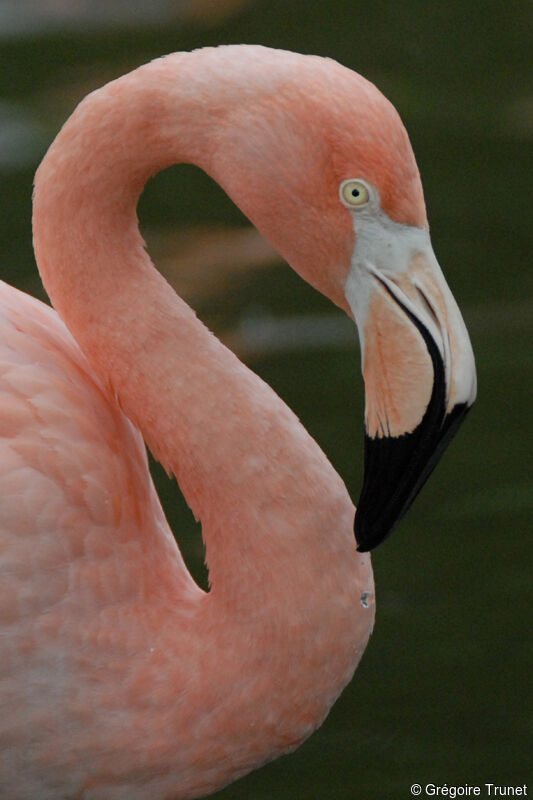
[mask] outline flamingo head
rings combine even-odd
[[[248,64],[240,67],[248,94],[244,103],[226,97],[207,170],[212,173],[264,235],[302,276],[343,308],[356,322],[360,339],[365,390],[365,474],[355,520],[355,533],[359,551],[371,550],[385,538],[408,509],[474,401],[476,393],[476,373],[472,349],[462,317],[432,250],[419,174],[408,136],[394,107],[366,79],[330,60],[252,47]]]

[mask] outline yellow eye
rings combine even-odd
[[[351,208],[355,208],[365,206],[368,202],[370,198],[368,187],[363,181],[355,179],[344,180],[340,185],[339,190],[340,198],[344,205]]]

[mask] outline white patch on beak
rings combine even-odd
[[[465,403],[469,406],[475,401],[477,387],[474,357],[470,341],[462,316],[435,257],[427,230],[392,222],[382,211],[353,214],[356,243],[352,257],[352,264],[345,286],[345,294],[357,325],[363,355],[365,351],[365,339],[372,298],[381,285],[386,286],[390,293],[422,323],[435,342],[443,360],[446,378],[447,412],[456,404]]]

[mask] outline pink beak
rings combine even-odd
[[[389,259],[361,257],[356,248],[352,270],[346,286],[346,294],[358,326],[362,349],[362,365],[366,391],[364,479],[355,519],[355,532],[359,551],[370,551],[386,538],[406,512],[433,470],[475,399],[476,391],[475,363],[469,339],[460,312],[440,270],[430,245],[427,231],[412,229],[413,233],[403,245],[385,249]]]

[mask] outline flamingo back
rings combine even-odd
[[[147,629],[155,636],[162,609],[175,604],[177,592],[181,610],[201,592],[187,571],[164,516],[149,474],[145,446],[139,433],[99,384],[76,343],[53,309],[0,281],[0,574],[0,613],[3,632],[0,665],[2,712],[0,720],[1,775],[12,777],[13,783],[2,787],[10,798],[48,797],[41,784],[34,784],[37,762],[41,762],[43,775],[63,760],[73,786],[80,785],[73,763],[77,758],[69,743],[83,748],[83,734],[99,723],[90,698],[101,704],[127,672],[132,653],[150,652]],[[25,758],[32,762],[32,778],[25,776]],[[68,708],[69,730],[61,724]],[[62,783],[55,791],[66,791]]]

